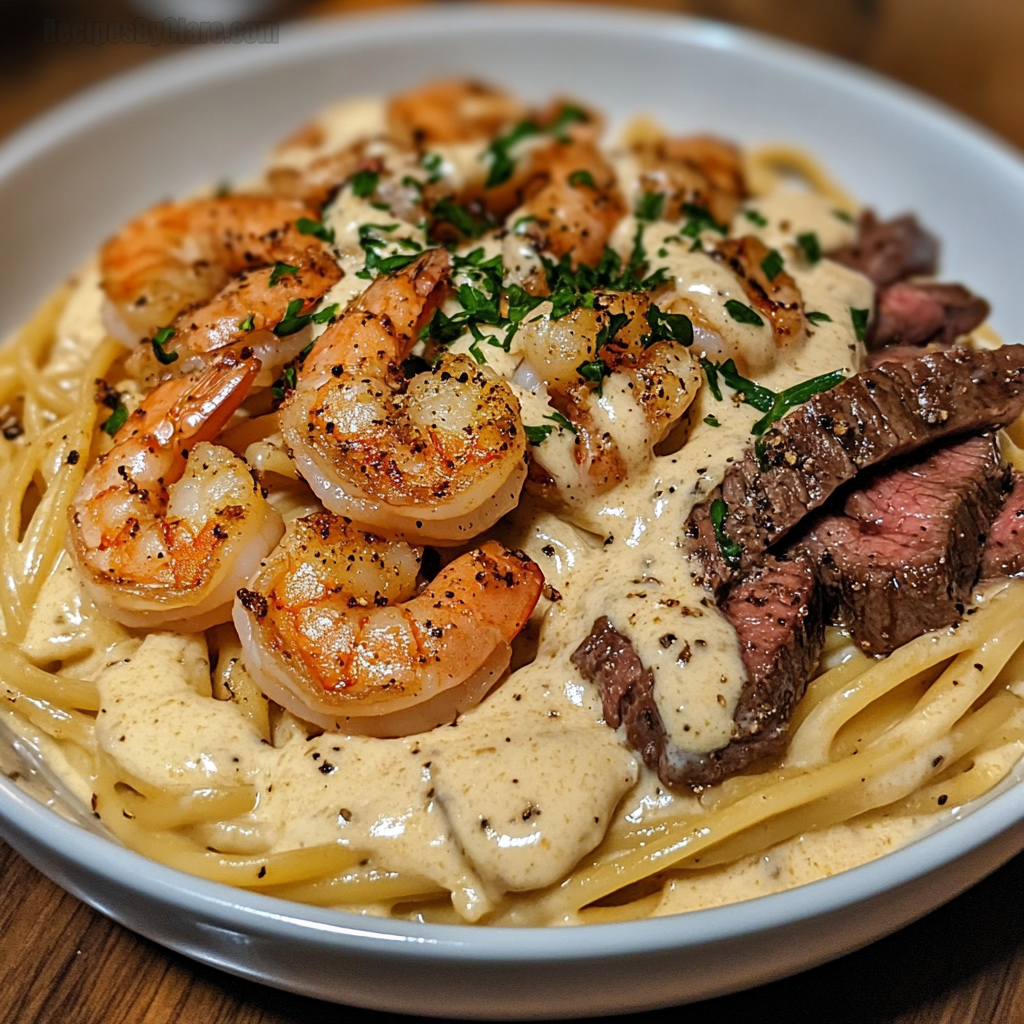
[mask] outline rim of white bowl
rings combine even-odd
[[[394,955],[488,962],[581,960],[673,950],[775,930],[852,906],[923,877],[979,848],[1024,820],[1024,782],[1019,782],[956,819],[871,862],[799,887],[737,903],[658,918],[568,928],[516,928],[421,924],[293,903],[198,878],[160,864],[69,822],[0,776],[0,816],[18,831],[94,876],[246,933],[258,932],[301,941],[379,950],[385,943]],[[873,72],[752,31],[685,16],[599,6],[559,5],[543,8],[510,5],[493,8],[403,8],[382,13],[287,24],[287,31],[269,56],[262,47],[233,47],[215,56],[198,50],[166,57],[103,82],[66,101],[13,134],[0,149],[0,181],[71,132],[76,134],[121,111],[137,108],[185,82],[214,83],[256,63],[286,63],[301,55],[320,54],[398,36],[448,35],[459,30],[519,30],[524,9],[545,32],[668,38],[712,49],[727,49],[766,64],[796,66],[843,92],[901,108],[909,118],[980,150],[985,160],[1024,185],[1024,162],[1010,145],[941,103]]]

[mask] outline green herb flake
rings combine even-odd
[[[657,305],[652,305],[646,315],[647,322],[650,328],[650,334],[643,338],[644,347],[659,341],[674,341],[686,347],[692,345],[694,337],[692,321],[684,314],[664,313]]]
[[[582,378],[589,382],[598,384],[600,386],[604,378],[611,374],[611,369],[605,360],[599,358],[581,363],[576,369]]]
[[[120,400],[108,419],[102,423],[101,428],[112,438],[125,423],[128,417],[128,411],[125,405]]]
[[[477,363],[479,365],[486,365],[487,361],[479,346],[481,338],[477,336],[469,347],[469,353]],[[471,325],[471,330],[474,325]]]
[[[825,322],[832,322],[832,318],[826,313],[818,311],[810,311],[805,313],[807,320],[814,324]]]
[[[708,425],[716,428],[721,426],[719,420],[713,415],[709,415],[704,418],[703,422]]]
[[[866,336],[870,313],[870,309],[862,309],[850,307],[850,313],[857,340],[863,342]]]
[[[450,198],[445,197],[431,209],[431,214],[435,222],[442,222],[452,224],[465,238],[476,238],[481,236],[487,229],[489,225],[486,220],[479,221],[464,207],[456,203]]]
[[[656,221],[662,216],[665,200],[665,194],[661,192],[645,192],[638,198],[635,209],[635,215],[638,220]]]
[[[153,353],[158,362],[164,365],[168,365],[178,360],[178,353],[174,352],[169,353],[165,350],[165,346],[175,334],[175,328],[167,326],[158,329],[152,338],[150,339]]]
[[[759,211],[752,209],[744,210],[744,216],[746,219],[757,227],[764,228],[768,226],[769,222]]]
[[[296,222],[296,227],[300,233],[310,235],[328,243],[332,243],[336,240],[334,230],[328,227],[321,222],[307,217],[301,217]]]
[[[352,190],[354,195],[359,198],[367,198],[375,192],[380,178],[380,173],[375,171],[363,170],[356,173],[352,179]]]
[[[568,177],[568,182],[571,187],[578,188],[582,186],[588,187],[593,189],[597,188],[596,183],[590,171],[584,169],[580,169],[572,172]]]
[[[702,357],[700,361],[701,366],[704,371],[707,382],[713,396],[720,403],[723,399],[723,395],[719,384],[718,373],[718,367],[714,362],[706,358]]]
[[[284,316],[278,324],[273,329],[274,334],[279,337],[284,337],[296,333],[304,328],[310,320],[310,315],[301,315],[300,312],[305,304],[304,299],[296,298],[289,302]]]
[[[545,419],[549,419],[560,426],[568,430],[575,435],[577,431],[576,427],[564,416],[557,412],[553,412],[553,413],[545,415]]]
[[[822,254],[819,238],[815,232],[808,232],[798,235],[796,240],[806,259],[812,265],[820,261]]]
[[[232,194],[233,187],[231,181],[227,179],[221,179],[217,185],[214,194],[215,198],[224,198]]]
[[[730,299],[725,302],[725,308],[733,320],[739,323],[757,326],[763,326],[764,322],[760,315],[750,307],[739,301],[734,299]]]
[[[323,325],[329,322],[338,315],[340,307],[338,303],[334,303],[327,306],[311,315],[311,322],[319,325]]]
[[[484,157],[489,160],[489,170],[485,185],[486,189],[494,188],[504,184],[511,179],[515,169],[515,162],[509,153],[513,147],[523,139],[541,134],[541,130],[535,122],[527,120],[519,123],[506,134],[493,140],[484,152]]]
[[[783,269],[784,264],[782,256],[778,251],[773,249],[762,259],[760,266],[769,281],[773,281]]]
[[[297,276],[299,272],[297,267],[281,262],[277,262],[274,267],[269,280],[269,286],[274,286],[285,276]]]
[[[543,443],[551,433],[554,427],[546,424],[537,426],[529,425],[524,425],[528,443],[534,446],[537,446]]]
[[[807,380],[792,386],[775,395],[772,403],[766,414],[752,426],[751,431],[756,436],[762,436],[771,425],[784,416],[789,410],[808,401],[812,397],[834,387],[846,379],[842,371],[837,370]]]
[[[717,222],[709,211],[705,207],[690,203],[684,203],[682,209],[683,214],[688,218],[687,222],[681,230],[681,234],[685,237],[696,239],[705,231],[713,231],[725,237],[728,233],[728,227]]]
[[[546,131],[560,142],[565,143],[570,141],[567,130],[572,123],[590,123],[590,115],[583,109],[575,105],[567,104],[561,109],[553,122],[547,127]]]
[[[282,378],[287,388],[294,391],[297,381],[296,370],[294,366],[287,366],[283,372]]]
[[[250,332],[254,329],[254,316],[251,312],[246,318],[238,323],[237,328],[239,331]]]
[[[718,498],[711,502],[710,515],[712,525],[721,554],[730,567],[735,567],[739,565],[743,551],[743,546],[728,537],[724,529],[724,522],[728,512],[728,506],[724,500]]]
[[[442,175],[443,157],[437,153],[426,153],[421,157],[420,164],[428,173],[428,184],[435,184],[441,179]]]
[[[526,233],[526,227],[531,223],[537,220],[536,215],[529,214],[519,217],[513,224],[511,231],[516,235],[522,235]]]
[[[839,220],[852,225],[855,223],[854,217],[848,212],[839,208],[833,209],[832,214]]]

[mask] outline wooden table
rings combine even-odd
[[[67,895],[0,842],[0,1020],[5,1024],[273,1024],[384,1019],[385,1015],[333,1006],[240,981],[171,953],[121,928]],[[794,978],[683,1010],[660,1011],[636,1017],[653,1022],[686,1019],[750,1020],[762,1024],[1018,1024],[1024,1023],[1024,854],[973,889],[921,921],[864,950]],[[770,31],[860,62],[916,85],[981,121],[1024,148],[1024,3],[1016,0],[774,0],[650,0],[642,6],[688,11]],[[163,48],[123,46],[45,48],[35,8],[27,4],[5,11],[0,29],[0,136],[80,87],[161,53]],[[308,9],[293,3],[291,13],[326,13],[385,5],[389,0],[331,0]],[[126,12],[118,0],[97,0],[85,14],[94,18],[124,19]],[[82,7],[56,2],[46,12],[73,20],[83,17]]]

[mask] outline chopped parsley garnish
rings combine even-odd
[[[232,194],[232,184],[230,180],[226,179],[222,179],[217,185],[214,194],[216,198],[223,198]]]
[[[490,158],[490,166],[484,188],[495,188],[507,182],[514,173],[515,163],[509,151],[523,139],[541,134],[541,129],[534,121],[523,121],[511,129],[508,133],[493,140],[484,153]]]
[[[581,108],[567,103],[561,110],[553,122],[547,127],[546,131],[560,142],[565,143],[570,141],[567,130],[572,123],[589,123],[590,115]]]
[[[554,429],[553,425],[544,424],[537,426],[525,425],[528,443],[535,446],[544,442]],[[575,434],[577,430],[569,420],[558,412],[554,412],[543,417]]]
[[[636,204],[635,215],[638,220],[654,221],[660,218],[664,208],[665,194],[661,192],[645,192],[639,198]]]
[[[585,169],[581,169],[572,172],[568,177],[568,182],[570,186],[576,188],[584,186],[596,189],[596,183],[591,172]]]
[[[335,303],[313,313],[299,314],[305,302],[301,299],[294,299],[289,302],[285,316],[273,329],[274,334],[279,337],[284,337],[298,332],[310,323],[325,324],[338,314],[339,304]]]
[[[704,418],[703,422],[712,427],[720,427],[721,425],[717,418],[713,415],[709,415]]]
[[[623,312],[615,313],[609,315],[608,322],[599,330],[595,340],[595,346],[599,350],[606,344],[614,339],[616,336],[630,321],[629,315]]]
[[[401,184],[403,187],[410,188],[417,192],[420,198],[422,199],[423,191],[423,183],[418,179],[408,174],[401,179]]]
[[[866,336],[870,313],[870,309],[862,309],[850,307],[850,313],[857,340],[863,342]]]
[[[730,299],[725,302],[725,308],[733,320],[739,323],[757,326],[763,326],[764,322],[760,315],[750,307],[739,301],[734,299]]]
[[[714,398],[719,402],[723,400],[723,396],[719,385],[717,364],[707,358],[701,357],[700,363],[704,371],[707,382]]]
[[[169,353],[165,350],[165,346],[175,334],[175,328],[168,326],[157,330],[151,341],[152,350],[158,362],[164,365],[168,365],[178,360],[178,353],[174,352]]]
[[[328,227],[321,222],[307,217],[301,217],[296,222],[296,226],[300,233],[310,235],[328,243],[332,243],[336,240],[334,230]]]
[[[692,321],[685,314],[675,314],[662,312],[657,305],[652,305],[646,315],[647,322],[650,328],[650,334],[643,338],[644,347],[659,341],[675,341],[688,348],[692,343],[694,335]]]
[[[762,270],[765,274],[769,281],[773,281],[783,269],[783,259],[779,251],[772,249],[762,260],[760,264]]]
[[[485,365],[487,362],[486,358],[479,348],[481,337],[475,337],[468,350],[470,354],[479,365]]]
[[[254,329],[254,316],[251,312],[246,318],[238,323],[237,329],[241,331],[250,332]]]
[[[759,211],[751,209],[744,211],[744,217],[750,222],[759,227],[763,228],[768,226],[769,222]]]
[[[297,267],[281,262],[277,262],[274,267],[269,280],[269,286],[274,286],[285,276],[294,276],[298,275],[299,271]]]
[[[441,179],[442,173],[443,157],[437,153],[425,153],[420,160],[420,164],[428,173],[428,184],[435,184]]]
[[[757,436],[763,435],[772,424],[783,417],[789,410],[808,401],[811,397],[834,387],[846,379],[842,371],[837,370],[807,380],[793,386],[775,395],[773,403],[764,416],[752,426],[751,432]]]
[[[536,215],[530,214],[519,217],[514,223],[511,230],[513,234],[520,235],[525,233],[525,229],[528,224],[537,220]]]
[[[842,221],[851,225],[855,223],[853,216],[845,210],[837,209],[832,210],[833,216]]]
[[[375,171],[365,170],[360,170],[352,177],[352,190],[354,195],[359,198],[367,198],[375,192],[380,178],[380,173]]]
[[[598,394],[600,394],[604,378],[611,374],[611,369],[605,360],[599,358],[581,363],[576,369],[582,378],[587,381],[598,385]]]
[[[704,207],[690,203],[684,203],[682,209],[683,214],[688,218],[687,222],[681,230],[681,234],[686,237],[697,239],[701,233],[707,230],[713,231],[724,236],[728,234],[728,227],[717,222],[709,211]]]
[[[110,417],[102,423],[101,428],[109,435],[113,437],[124,424],[128,417],[128,411],[126,407],[122,402],[118,401]]]
[[[759,436],[793,407],[804,403],[817,394],[830,389],[845,379],[842,371],[838,370],[812,378],[790,387],[781,392],[776,392],[742,376],[731,359],[719,365],[705,358],[701,360],[712,393],[717,400],[721,401],[722,397],[718,382],[718,376],[733,390],[742,395],[747,403],[765,415],[752,426],[751,432]]]
[[[820,242],[815,232],[807,232],[798,235],[796,240],[806,259],[812,265],[817,263],[821,259],[822,253]]]
[[[492,141],[485,151],[485,158],[489,159],[489,169],[484,188],[494,188],[506,183],[514,175],[515,163],[510,151],[524,139],[546,133],[563,143],[568,141],[567,128],[573,123],[585,123],[590,120],[589,115],[578,107],[568,105],[563,107],[553,122],[545,128],[541,128],[537,123],[531,120],[522,121],[511,129],[507,134]]]
[[[395,239],[382,239],[372,232],[377,231],[392,232],[399,224],[362,224],[359,229],[359,241],[366,255],[365,268],[357,273],[356,277],[366,280],[371,280],[375,273],[388,275],[407,266],[417,258],[417,254],[401,254],[385,257],[380,256],[380,250]]]
[[[710,516],[713,529],[721,554],[728,565],[734,567],[739,564],[743,551],[742,545],[727,536],[723,527],[724,521],[728,513],[728,506],[724,500],[718,498],[711,502],[710,511]]]
[[[283,370],[282,378],[287,388],[291,390],[295,389],[297,380],[296,371],[294,366],[288,366]]]
[[[826,313],[819,311],[810,311],[805,313],[806,317],[811,323],[816,324],[824,322],[832,322],[832,318]]]
[[[483,234],[490,225],[486,220],[479,221],[464,207],[456,203],[450,198],[444,198],[432,208],[431,213],[435,221],[451,224],[466,238],[476,238]]]

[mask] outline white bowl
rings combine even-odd
[[[886,213],[913,208],[946,242],[945,277],[965,281],[993,301],[995,325],[1008,333],[1024,321],[1024,291],[1018,284],[1017,242],[1024,231],[1024,166],[1006,146],[934,104],[861,71],[734,29],[680,18],[572,6],[567,8],[430,9],[364,19],[282,26],[278,45],[208,47],[125,75],[62,106],[14,137],[0,152],[0,216],[9,257],[0,280],[0,330],[10,330],[124,218],[162,197],[253,170],[270,145],[316,108],[346,94],[388,92],[440,73],[467,73],[509,86],[529,98],[574,93],[619,119],[642,109],[678,130],[708,129],[740,141],[787,140],[811,149],[858,195]],[[220,886],[159,866],[61,817],[0,777],[0,834],[47,875],[98,910],[159,943],[233,973],[307,995],[386,1010],[495,1018],[580,1016],[649,1008],[719,995],[816,965],[889,933],[953,897],[1024,848],[1024,784],[1016,781],[960,819],[877,861],[801,888],[742,903],[658,920],[570,929],[522,930],[416,925],[301,906]]]

